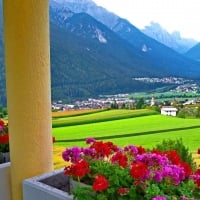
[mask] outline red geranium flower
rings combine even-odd
[[[199,175],[200,175],[200,169],[197,169],[194,174]]]
[[[3,134],[5,135],[0,135],[0,143],[3,144],[8,144],[9,142],[9,135],[7,134]]]
[[[118,194],[122,195],[126,195],[128,193],[129,189],[130,188],[119,188],[117,192],[118,192]]]
[[[94,191],[102,191],[107,189],[109,185],[109,181],[102,175],[101,174],[97,175],[94,181],[93,186]]]
[[[196,187],[200,188],[200,178],[196,178],[194,181],[194,183],[198,186]],[[197,169],[194,174],[198,176],[200,176],[200,169]]]
[[[172,163],[172,164],[179,165],[181,162],[182,161],[181,158],[176,150],[173,150],[165,152],[166,153],[168,158]]]
[[[199,147],[197,153],[200,154],[200,149]]]
[[[138,148],[137,146],[138,154],[142,154],[146,152],[145,148],[144,148],[141,146],[139,146]]]
[[[120,152],[117,152],[114,156],[113,155],[111,159],[112,163],[118,163],[121,167],[125,168],[126,167],[128,163],[128,159],[127,156]]]
[[[0,119],[0,152],[9,152],[9,137],[8,128],[8,124],[4,122],[4,121]]]
[[[3,127],[5,123],[4,122],[4,121],[0,119],[0,126],[2,126]]]
[[[98,157],[108,157],[116,148],[115,144],[114,146],[112,142],[107,142],[103,143],[102,141],[96,141],[98,142],[94,142],[91,146],[90,148],[94,148],[95,149],[95,153],[98,159]]]
[[[180,166],[184,168],[186,178],[187,177],[188,177],[192,174],[192,170],[190,165],[189,164],[185,162],[181,162],[180,165]]]
[[[67,175],[71,175],[77,177],[82,177],[89,172],[89,167],[88,163],[84,160],[81,160],[77,162],[72,164],[72,165],[65,168],[65,174]]]
[[[158,155],[162,155],[161,156],[165,154],[161,151],[157,149],[154,149],[150,152],[153,153],[154,153]]]
[[[147,165],[145,163],[141,162],[134,162],[131,164],[131,168],[130,173],[133,179],[138,179],[142,178],[147,174],[148,170]]]
[[[200,188],[200,179],[198,179],[194,181],[197,187]]]

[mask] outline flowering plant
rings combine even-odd
[[[200,148],[198,148],[197,153],[198,154],[200,154]]]
[[[140,146],[139,147],[131,145],[121,148],[110,142],[97,141],[92,138],[87,138],[86,143],[91,145],[87,148],[72,147],[67,149],[63,152],[62,156],[65,161],[70,162],[70,165],[66,166],[64,170],[65,174],[75,179],[79,182],[83,182],[92,186],[90,187],[78,187],[72,191],[76,200],[127,200],[132,199],[155,200],[179,200],[200,199],[200,169],[193,172],[189,164],[183,161],[177,152],[178,151],[173,150],[162,152],[156,149],[149,151]]]
[[[8,124],[4,122],[4,121],[0,119],[0,152],[4,153],[5,152],[9,152],[9,139],[8,128]]]

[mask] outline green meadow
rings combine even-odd
[[[69,115],[53,118],[53,128],[59,127],[70,126],[86,124],[93,123],[109,121],[124,119],[135,117],[138,117],[152,115],[158,114],[158,113],[152,110],[142,109],[144,110],[103,110],[100,112],[101,111],[88,112],[77,115]]]
[[[147,148],[150,148],[161,142],[165,139],[177,139],[182,138],[184,143],[191,151],[195,151],[200,145],[200,119],[184,119],[175,117],[165,116],[160,115],[160,114],[150,110],[104,110],[106,111],[91,113],[86,113],[85,115],[70,117],[64,117],[53,119],[53,134],[56,138],[56,145],[65,147],[76,146],[85,146],[84,140],[89,137],[93,137],[97,139],[108,140],[114,142],[120,146],[131,145],[129,144],[137,145],[141,145]]]

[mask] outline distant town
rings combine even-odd
[[[111,107],[120,108],[127,108],[132,109],[136,108],[139,99],[143,99],[143,103],[147,106],[151,106],[156,105],[158,106],[166,104],[166,100],[168,97],[167,104],[172,105],[176,100],[176,103],[184,105],[191,104],[199,103],[199,97],[200,97],[198,84],[197,84],[192,81],[181,78],[172,77],[158,78],[149,78],[146,77],[142,78],[134,78],[139,81],[151,83],[160,82],[170,84],[168,83],[178,85],[175,88],[163,93],[159,94],[151,94],[144,96],[140,95],[140,93],[135,94],[123,94],[105,95],[101,95],[97,98],[89,98],[86,100],[80,101],[76,101],[71,104],[66,104],[61,101],[63,100],[57,101],[52,103],[52,110],[63,110],[84,109],[90,109],[113,108]],[[180,101],[180,96],[182,98]],[[162,99],[159,98],[162,97]]]
[[[133,78],[133,80],[135,80],[148,83],[161,83],[176,84],[184,84],[192,81],[187,79],[176,77],[172,77],[156,78],[142,77],[140,78]]]

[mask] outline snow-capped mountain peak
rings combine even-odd
[[[141,31],[150,37],[154,39],[171,48],[180,53],[184,53],[187,51],[196,44],[197,44],[197,41],[190,39],[182,38],[179,32],[177,31],[175,31],[172,33],[171,34],[166,30],[159,24],[155,22],[151,22],[150,25],[147,26]]]

